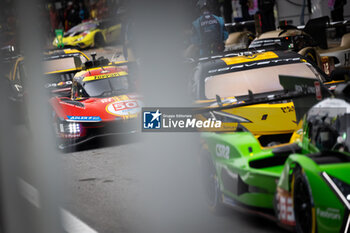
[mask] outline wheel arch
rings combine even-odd
[[[94,48],[96,45],[96,40],[95,42],[96,36],[101,35],[104,41],[105,44],[106,42],[106,37],[104,32],[103,34],[103,31],[99,29],[100,30],[96,30],[92,32],[93,34],[92,36],[93,40],[93,44]]]
[[[323,170],[321,165],[316,164],[312,159],[304,155],[298,154],[293,154],[287,160],[284,168],[283,173],[280,178],[278,184],[278,188],[288,191],[291,196],[293,192],[292,188],[293,186],[293,175],[297,168],[301,169],[302,174],[305,179],[310,192],[313,209],[313,216],[315,225],[312,232],[338,232],[341,226],[341,222],[337,223],[336,220],[331,221],[324,216],[330,213],[329,210],[337,210],[340,215],[338,216],[342,216],[341,202],[338,199],[335,194],[328,185],[322,177],[321,174]]]
[[[297,53],[307,58],[309,56],[310,56],[309,60],[310,60],[316,64],[321,70],[322,68],[322,64],[321,57],[317,51],[314,47],[306,47],[302,49]]]

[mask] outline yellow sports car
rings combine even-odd
[[[266,99],[272,98],[284,94],[284,90],[279,81],[279,75],[302,77],[308,78],[323,83],[331,80],[321,70],[309,63],[300,55],[296,53],[287,51],[253,53],[251,55],[235,56],[229,55],[219,58],[209,58],[198,63],[197,67],[195,68],[192,86],[193,93],[198,104],[203,107],[213,107],[244,103],[248,103],[253,100]],[[291,100],[287,100],[277,102],[253,105],[217,111],[211,111],[200,116],[204,118],[214,118],[223,122],[222,128],[219,130],[229,132],[235,130],[238,122],[254,134],[260,142],[261,146],[269,146],[273,145],[277,142],[282,143],[288,143],[293,133],[297,126],[294,104]]]
[[[45,79],[45,87],[51,90],[56,94],[61,94],[66,91],[70,91],[70,89],[73,77],[76,73],[82,70],[82,67],[85,62],[90,60],[84,53],[78,50],[74,49],[63,49],[65,50],[52,51],[44,53],[43,60],[43,66],[47,79]],[[22,90],[22,86],[24,79],[29,78],[26,75],[26,69],[23,56],[18,55],[7,60],[7,65],[9,70],[6,75],[16,90],[19,92]]]
[[[121,28],[121,24],[116,22],[115,20],[105,19],[106,20],[94,21],[90,21],[82,23],[76,26],[65,32],[62,38],[61,37],[64,47],[76,47],[82,49],[90,47],[100,47],[112,42],[116,41],[120,38]],[[56,37],[53,42],[53,46],[59,47],[60,43],[60,38]]]

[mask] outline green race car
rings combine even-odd
[[[205,192],[211,209],[217,211],[227,205],[256,213],[277,221],[280,225],[297,232],[309,233],[320,232],[349,232],[350,224],[350,140],[347,136],[350,130],[350,104],[347,100],[334,98],[327,98],[312,107],[303,118],[302,123],[303,127],[295,133],[299,139],[295,143],[276,146],[272,148],[262,148],[258,140],[239,123],[235,132],[227,133],[202,133],[201,161],[203,170]],[[299,90],[299,94],[293,94],[299,97],[307,90],[319,95],[317,84],[314,88],[305,86],[295,83],[295,90]],[[281,96],[270,101],[280,101],[286,97]],[[344,94],[349,91],[350,85],[345,88]],[[305,96],[301,102],[307,102]]]

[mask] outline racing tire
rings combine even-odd
[[[297,233],[317,233],[316,224],[316,219],[312,196],[309,184],[301,167],[297,165],[293,172],[292,177],[292,193],[293,205],[295,220],[296,226],[295,224],[295,229]]]
[[[52,133],[54,137],[56,145],[56,148],[60,149],[58,150],[63,150],[60,147],[61,143],[59,138],[58,135],[59,122],[58,117],[54,110],[52,110],[51,116],[52,128],[51,126],[52,130]]]
[[[55,142],[56,147],[58,150],[59,151],[64,153],[68,152],[72,152],[72,149],[71,151],[69,147],[67,150],[67,146],[64,142],[58,135],[59,126],[60,122],[56,113],[53,109],[51,115],[52,128],[52,132]]]
[[[96,33],[94,37],[94,46],[98,48],[105,46],[105,41],[103,35],[100,33]]]
[[[226,209],[220,198],[221,198],[221,193],[215,167],[211,158],[211,156],[209,152],[205,150],[203,150],[201,158],[202,172],[203,183],[205,195],[205,198],[209,207],[210,211],[216,214],[221,214],[225,213]]]

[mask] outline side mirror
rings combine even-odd
[[[350,69],[342,68],[337,68],[335,69],[331,72],[330,77],[332,81],[346,81],[350,80]]]

